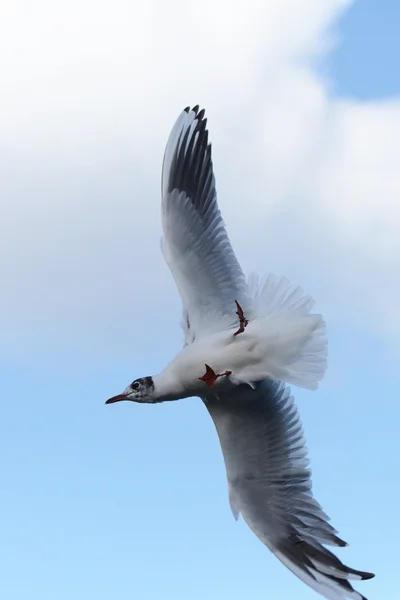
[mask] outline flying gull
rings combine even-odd
[[[321,315],[310,313],[315,301],[283,277],[269,275],[261,281],[255,274],[246,279],[233,251],[218,206],[211,152],[204,110],[197,106],[182,112],[172,130],[166,148],[162,172],[162,251],[181,295],[183,310],[184,347],[160,374],[135,379],[122,393],[107,400],[107,404],[124,400],[142,403],[155,403],[200,396],[216,426],[226,466],[230,505],[235,519],[240,514],[257,537],[296,575],[320,594],[332,600],[367,600],[353,588],[349,580],[370,579],[375,575],[347,567],[325,546],[346,546],[312,494],[311,474],[300,417],[287,383],[315,391],[326,370],[327,346],[325,324]]]

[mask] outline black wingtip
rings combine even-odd
[[[367,580],[371,579],[375,577],[375,575],[374,573],[364,572],[360,572],[361,579],[363,580]]]
[[[198,116],[196,118],[197,122],[196,131],[200,132],[203,135],[207,135],[207,141],[208,139],[208,132],[206,131],[207,119],[200,120]]]
[[[333,538],[337,546],[342,547],[348,547],[349,544],[348,543],[337,536],[333,536]]]
[[[192,108],[189,107],[191,106],[188,106],[184,108],[184,112],[188,113],[192,112],[195,113],[197,120],[201,121],[204,117],[205,113],[205,109],[201,109],[200,111],[200,106],[198,105],[196,105]]]
[[[350,568],[351,567],[346,567],[347,571],[350,575],[354,575],[358,577],[362,580],[367,580],[371,579],[375,577],[375,574],[373,573],[362,571]]]

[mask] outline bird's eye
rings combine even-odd
[[[133,382],[131,385],[132,390],[136,390],[138,389],[140,384],[138,383],[140,382],[135,381],[137,382]]]

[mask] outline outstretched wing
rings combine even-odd
[[[164,237],[162,243],[163,254],[170,268],[182,299],[187,343],[198,337],[236,325],[235,299],[246,309],[248,307],[245,278],[233,251],[218,207],[211,153],[203,110],[196,108],[183,110],[172,130],[166,147],[162,175],[162,220]]]
[[[329,519],[312,495],[311,473],[308,467],[307,451],[299,415],[290,390],[280,383],[272,381],[261,381],[252,389],[247,386],[240,386],[228,396],[220,394],[219,399],[209,398],[204,400],[217,429],[226,465],[231,507],[236,518],[241,514],[248,525],[262,542],[290,569],[301,579],[325,597],[334,600],[366,600],[361,594],[354,590],[349,579],[370,579],[373,574],[352,569],[344,565],[325,545],[346,546],[329,523]]]

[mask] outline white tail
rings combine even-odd
[[[253,300],[252,317],[260,320],[260,325],[263,330],[269,374],[271,378],[309,389],[317,389],[319,381],[323,378],[327,365],[327,341],[325,323],[321,315],[308,313],[314,305],[314,300],[309,296],[304,295],[301,287],[292,284],[284,277],[280,277],[270,274],[261,283],[257,275],[251,274],[248,280],[248,293]]]

